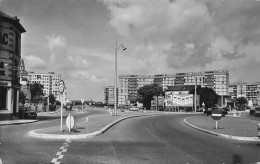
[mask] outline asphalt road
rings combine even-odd
[[[117,124],[100,136],[91,139],[73,140],[68,141],[62,140],[44,140],[35,138],[31,138],[26,135],[26,131],[34,129],[37,127],[45,126],[43,122],[25,125],[13,126],[4,126],[1,132],[1,139],[3,136],[3,141],[0,147],[0,156],[4,164],[15,163],[49,163],[55,159],[62,163],[74,164],[83,163],[109,163],[113,164],[122,163],[122,164],[129,163],[133,164],[148,163],[168,163],[173,164],[177,163],[186,164],[200,163],[211,164],[218,163],[235,164],[247,164],[260,162],[260,143],[252,142],[245,142],[230,140],[204,133],[191,128],[184,124],[182,120],[190,115],[178,115],[153,116],[134,118],[125,120]],[[61,159],[56,159],[58,155],[62,154]],[[63,146],[67,149],[60,150]],[[54,122],[60,120],[51,120]],[[7,133],[5,136],[2,132]]]
[[[27,164],[50,163],[51,159],[55,158],[57,152],[61,146],[64,141],[60,140],[48,140],[33,138],[28,136],[27,133],[32,130],[38,129],[55,126],[60,126],[60,113],[56,113],[49,117],[41,116],[37,118],[41,121],[35,123],[15,125],[8,125],[0,126],[0,163],[7,164]],[[79,121],[86,118],[87,115],[102,113],[106,111],[94,110],[89,110],[88,113],[79,113],[72,111],[74,118]],[[65,123],[66,117],[69,113],[69,111],[65,111],[63,116],[63,127],[66,127]]]
[[[204,133],[191,128],[184,124],[182,120],[189,115],[168,115],[166,116],[159,116],[135,118],[123,121],[113,127],[103,135],[88,141],[84,140],[72,141],[62,161],[64,163],[109,163],[113,164],[120,163],[128,163],[132,164],[147,163],[166,163],[173,164],[177,163],[184,164],[188,163],[193,164],[199,163],[212,164],[226,163],[227,164],[247,164],[260,162],[260,143],[252,142],[245,142],[230,140]]]

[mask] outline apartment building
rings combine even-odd
[[[246,100],[251,100],[253,104],[258,104],[259,100],[260,82],[240,82],[242,83],[236,82],[238,83],[230,83],[229,86],[229,94],[233,100],[234,99],[241,97],[245,97],[248,99]]]
[[[137,94],[137,90],[141,87],[148,84],[152,84],[154,83],[160,85],[164,87],[168,86],[185,85],[194,85],[196,84],[202,86],[200,87],[205,87],[212,88],[218,95],[223,96],[228,95],[228,93],[229,87],[228,89],[229,81],[229,72],[226,70],[213,70],[215,71],[195,72],[181,73],[171,74],[149,75],[119,75],[118,80],[118,105],[125,105],[129,103],[134,103],[136,100]]]
[[[38,83],[43,85],[44,88],[43,89],[44,96],[50,96],[48,95],[52,94],[57,98],[59,94],[59,92],[58,85],[61,79],[61,74],[56,74],[53,72],[43,73],[39,73],[30,72],[26,73],[28,81],[28,84]]]
[[[103,86],[104,92],[104,103],[108,105],[114,105],[114,88],[115,90],[114,86],[105,86],[104,88]]]

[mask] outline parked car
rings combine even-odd
[[[212,108],[211,110],[211,108],[207,108],[206,110],[205,108],[204,115],[209,116],[207,115],[211,115]]]
[[[255,107],[251,107],[249,108],[250,112],[250,115],[254,115],[255,111]]]
[[[132,111],[139,111],[139,108],[136,106],[131,107],[129,110]]]
[[[24,119],[36,119],[37,117],[37,113],[34,111],[30,110],[26,110],[25,112],[24,110]]]
[[[254,112],[255,117],[260,116],[260,106],[256,107],[255,108],[255,114]]]
[[[224,116],[228,114],[228,110],[227,112],[226,109],[217,107],[211,107],[213,108],[208,108],[208,109],[204,111],[204,115],[206,115],[207,116],[212,114],[212,110],[221,110],[222,112],[222,117],[226,117]]]

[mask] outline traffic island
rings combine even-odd
[[[204,132],[223,137],[232,139],[250,141],[260,141],[258,137],[257,125],[257,121],[253,120],[245,119],[244,118],[224,117],[220,120],[218,122],[218,127],[216,130],[215,120],[210,117],[204,116],[191,116],[193,117],[186,118],[184,121],[186,124],[194,128]]]

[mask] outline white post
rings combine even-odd
[[[63,117],[62,119],[63,113],[63,101],[61,99],[61,133],[63,129],[62,126],[62,124],[63,120],[62,122]]]
[[[218,121],[216,121],[216,129],[218,129]]]

